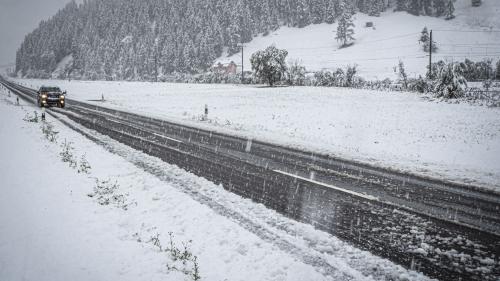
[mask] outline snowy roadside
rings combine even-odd
[[[304,87],[272,88],[259,88],[254,86],[128,82],[40,80],[16,79],[22,84],[36,88],[44,84],[55,84],[69,91],[69,98],[164,119],[193,126],[328,154],[343,158],[436,178],[477,185],[500,190],[500,113],[498,108],[430,101],[414,93],[391,93],[376,91],[339,88]],[[209,110],[208,120],[202,118],[205,103]],[[96,102],[104,95],[106,102]]]
[[[172,232],[175,241],[179,247],[191,240],[190,251],[197,256],[202,280],[386,280],[390,278],[405,280],[426,280],[422,276],[355,248],[311,227],[287,219],[261,206],[227,192],[211,183],[158,160],[128,148],[104,137],[92,134],[104,143],[100,147],[56,121],[51,122],[58,133],[58,145],[45,139],[41,132],[39,123],[29,123],[22,120],[26,112],[31,113],[36,109],[26,104],[22,109],[13,105],[14,97],[7,98],[3,92],[0,99],[1,126],[0,169],[4,181],[0,201],[0,280],[150,280],[184,280],[188,277],[167,267],[175,264],[169,254],[159,249],[158,240],[164,249],[169,248],[168,233]],[[79,164],[83,154],[91,166],[90,174],[79,173],[60,160],[61,143],[72,142],[75,149],[72,153]],[[96,195],[91,199],[96,178],[118,183],[118,189],[108,197],[111,205],[101,206]],[[121,155],[127,159],[106,151],[106,149]],[[142,165],[149,173],[136,167]],[[314,257],[313,262],[306,262],[310,257]],[[159,240],[151,239],[158,234]]]
[[[167,271],[167,263],[174,263],[147,240],[159,234],[163,247],[168,247],[168,232],[173,232],[174,242],[180,243],[192,240],[192,251],[198,255],[201,274],[204,280],[303,280],[309,276],[316,280],[326,279],[312,268],[292,259],[224,217],[216,215],[208,208],[190,199],[167,184],[136,168],[119,157],[111,154],[56,122],[53,123],[59,132],[59,143],[63,142],[62,138],[74,143],[76,159],[84,152],[91,166],[91,175],[80,174],[59,159],[60,146],[44,139],[38,123],[23,123],[24,110],[7,105],[3,100],[0,104],[2,118],[0,155],[3,160],[0,165],[3,181],[0,201],[0,280],[163,280],[167,277],[176,280],[184,280],[184,275]],[[127,210],[111,206],[101,206],[94,200],[88,197],[95,185],[94,177],[118,183],[120,194],[129,194],[125,202],[132,203]]]

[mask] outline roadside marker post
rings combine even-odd
[[[252,139],[247,139],[246,147],[245,148],[245,152],[249,153],[251,150],[252,143]]]

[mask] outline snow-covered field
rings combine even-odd
[[[32,114],[37,108],[23,103],[19,106],[14,105],[15,98],[0,90],[0,174],[2,178],[0,202],[0,280],[189,280],[188,276],[169,269],[166,265],[182,267],[181,261],[174,262],[168,252],[162,251],[150,240],[157,235],[164,251],[170,247],[168,233],[173,232],[174,241],[180,249],[186,242],[192,254],[196,255],[202,280],[384,280],[390,278],[397,280],[427,280],[424,277],[352,247],[325,233],[315,230],[310,226],[291,221],[265,208],[228,192],[222,188],[154,158],[132,150],[106,137],[94,134],[105,146],[99,146],[49,116],[48,120],[57,132],[57,143],[52,143],[42,135],[41,124],[22,121],[26,114]],[[117,183],[117,189],[109,194],[99,193],[111,201],[109,205],[100,205],[94,190],[96,179]],[[74,149],[72,154],[77,162],[77,169],[61,161],[62,144],[71,142]],[[89,174],[77,172],[83,154],[91,166]],[[307,263],[311,256],[327,262],[323,265]],[[143,169],[137,168],[139,164],[157,172],[155,176]]]
[[[397,93],[339,88],[303,87],[273,88],[261,88],[254,86],[178,84],[139,82],[109,82],[25,80],[17,80],[28,86],[37,87],[43,84],[58,85],[69,92],[69,98],[85,101],[101,99],[102,93],[107,101],[98,104],[214,130],[330,154],[344,158],[433,177],[484,186],[500,190],[500,109],[480,106],[431,101],[420,95],[409,93]],[[200,120],[206,103],[209,108],[208,122]]]
[[[245,44],[244,55],[244,69],[251,70],[250,55],[258,50],[263,49],[272,44],[279,48],[287,49],[289,53],[288,59],[301,61],[308,71],[343,68],[347,65],[358,65],[359,75],[368,79],[383,79],[387,78],[396,79],[398,75],[393,71],[400,58],[404,63],[409,77],[417,77],[425,74],[429,59],[418,43],[422,29],[426,27],[433,30],[433,40],[437,43],[438,51],[433,56],[434,62],[442,59],[446,61],[462,61],[466,58],[479,62],[485,58],[493,59],[495,63],[500,57],[500,0],[484,0],[480,7],[472,8],[470,0],[458,0],[455,4],[455,19],[449,21],[439,18],[424,16],[414,16],[405,12],[395,12],[391,10],[384,13],[379,17],[371,17],[361,13],[355,14],[355,44],[351,47],[339,49],[340,43],[335,40],[335,34],[338,23],[309,25],[303,28],[282,27],[266,36],[260,36]],[[235,54],[229,57],[225,54],[216,60],[225,63],[233,61],[241,66],[241,54]],[[374,28],[365,28],[366,22],[374,22]]]

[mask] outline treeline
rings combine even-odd
[[[421,15],[441,17],[441,16],[445,16],[450,13],[450,9],[454,9],[453,4],[456,0],[395,0],[395,11],[406,11],[411,14],[418,16]]]
[[[447,0],[414,0],[410,1],[368,0],[348,1],[344,0],[86,0],[81,4],[77,4],[73,1],[47,21],[41,22],[38,28],[28,34],[17,52],[16,61],[16,72],[27,77],[48,78],[53,72],[64,57],[68,63],[59,73],[60,77],[69,77],[83,79],[116,80],[153,80],[158,76],[176,72],[187,73],[198,73],[206,71],[225,50],[230,54],[238,52],[240,42],[250,42],[254,36],[274,30],[281,26],[303,27],[315,23],[333,23],[340,15],[339,2],[344,1],[349,5],[348,13],[358,11],[376,16],[389,8],[420,14],[439,16],[444,13],[441,8]]]

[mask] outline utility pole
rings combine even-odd
[[[430,34],[429,51],[429,79],[432,79],[432,51],[433,47],[432,30],[430,30]]]
[[[156,37],[155,44],[155,82],[158,82],[158,68],[157,64],[158,58],[158,40]]]
[[[242,60],[241,64],[242,64],[241,70],[242,68],[241,77],[241,82],[243,85],[244,81],[244,50],[243,52],[244,46],[242,42],[241,45],[241,54]]]
[[[244,47],[243,43],[241,43],[237,46],[240,47],[241,47],[241,82],[243,85],[244,81],[244,51]]]
[[[244,53],[243,34],[243,30],[240,30],[240,35],[241,53],[241,84],[244,84]],[[240,26],[243,27],[243,17],[241,17],[240,20]]]

